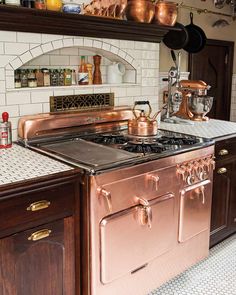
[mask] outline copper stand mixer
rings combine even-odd
[[[173,115],[184,119],[188,119],[196,121],[205,121],[209,118],[204,116],[210,111],[213,101],[213,97],[206,96],[207,92],[210,88],[204,81],[198,80],[181,80],[179,83],[179,89],[182,93],[182,101],[179,108],[179,111]]]

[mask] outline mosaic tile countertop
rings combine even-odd
[[[210,119],[209,121],[203,122],[197,122],[189,121],[193,123],[193,125],[188,125],[183,123],[177,124],[168,123],[164,122],[161,122],[160,127],[160,129],[162,129],[192,135],[207,138],[213,139],[215,138],[233,134],[236,136],[236,124],[235,122],[231,122],[220,120]]]
[[[66,171],[73,169],[73,168],[67,165],[43,155],[37,153],[26,148],[20,146],[16,144],[13,144],[12,148],[4,149],[0,149],[0,185],[3,185],[25,180],[29,180],[35,178],[48,175]]]

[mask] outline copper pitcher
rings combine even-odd
[[[158,129],[158,124],[156,119],[161,110],[156,113],[152,118],[150,117],[152,110],[149,101],[135,101],[133,109],[134,119],[128,121],[128,132],[130,135],[141,136],[152,136],[157,135]],[[140,113],[138,117],[136,107],[140,105],[148,105],[149,109],[147,116],[144,111],[145,110],[140,110]]]

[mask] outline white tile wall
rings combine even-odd
[[[13,123],[13,139],[16,140],[16,132],[17,122],[20,116],[49,111],[49,96],[54,95],[75,94],[109,92],[115,92],[115,105],[132,105],[135,100],[144,98],[150,100],[154,110],[158,109],[159,65],[159,44],[132,41],[77,37],[69,36],[29,33],[11,32],[0,31],[0,113],[7,110]],[[99,54],[103,56],[101,67],[103,81],[106,82],[106,67],[113,61],[121,61],[127,66],[127,71],[124,81],[133,84],[114,85],[82,86],[63,88],[51,87],[47,89],[40,88],[34,89],[27,89],[18,91],[13,88],[14,76],[14,69],[21,67],[49,67],[53,68],[62,67],[69,67],[77,69],[82,54],[87,56],[87,61],[93,63],[93,54]]]
[[[232,88],[231,103],[231,107],[230,120],[236,122],[236,74],[233,74],[232,81]]]

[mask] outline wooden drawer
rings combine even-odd
[[[216,142],[215,149],[215,155],[217,160],[221,160],[233,157],[236,157],[236,137],[232,138]]]
[[[1,236],[11,228],[18,228],[18,230],[24,228],[24,225],[27,225],[27,228],[37,225],[52,221],[53,220],[73,214],[74,202],[74,187],[72,183],[64,183],[61,185],[53,185],[42,188],[29,191],[25,191],[21,193],[9,195],[7,199],[0,200],[0,226]]]

